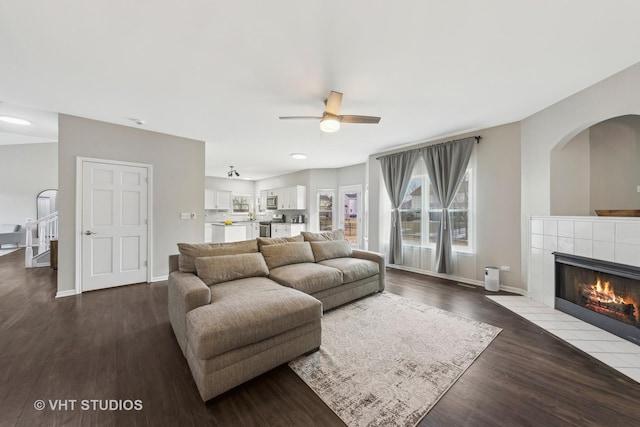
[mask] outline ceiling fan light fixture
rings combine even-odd
[[[340,128],[340,122],[337,117],[327,115],[321,119],[320,124],[320,128],[322,132],[329,133],[337,132]]]

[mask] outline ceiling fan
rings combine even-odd
[[[309,119],[320,120],[320,128],[322,132],[335,132],[339,130],[341,123],[351,123],[376,124],[380,122],[381,117],[354,115],[339,115],[339,110],[341,105],[343,94],[339,92],[331,91],[328,98],[324,101],[325,105],[325,110],[321,116],[281,116],[280,119],[284,120]]]

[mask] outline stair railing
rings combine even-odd
[[[41,254],[50,249],[50,240],[58,238],[58,212],[56,211],[35,221],[28,219],[26,221],[26,234],[25,267],[30,268],[34,267],[33,234],[33,230],[37,228],[38,230],[38,246],[37,254]]]

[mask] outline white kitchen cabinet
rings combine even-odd
[[[250,222],[246,224],[246,238],[247,240],[254,239],[260,237],[260,226],[259,222]]]
[[[299,223],[293,224],[292,222],[290,233],[291,231],[291,236],[296,236],[300,234],[302,233],[300,232],[306,231],[306,224],[297,224]]]
[[[246,232],[247,230],[245,225],[236,224],[232,225],[214,224],[213,223],[212,243],[221,243],[241,241],[246,240]]]
[[[266,190],[261,190],[259,196],[259,207],[258,211],[261,212],[265,212],[267,203],[268,191]]]
[[[276,224],[272,223],[271,228],[271,236],[272,238],[276,238],[291,237],[291,224],[285,224],[287,223],[280,224]]]
[[[300,234],[301,232],[306,230],[305,224],[276,223],[272,223],[271,228],[271,237],[276,238],[292,237]]]
[[[306,187],[298,185],[299,186],[288,187],[282,188],[278,190],[278,208],[284,210],[302,210],[306,209]]]
[[[205,209],[218,210],[230,210],[232,203],[232,191],[213,190],[205,189]]]
[[[205,223],[204,238],[204,242],[206,243],[210,243],[212,242],[213,234],[213,225],[210,223]]]

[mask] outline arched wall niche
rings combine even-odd
[[[576,129],[556,144],[550,152],[550,215],[583,216],[596,215],[596,210],[629,209],[640,209],[640,193],[638,189],[640,185],[640,115],[630,114],[610,118]]]

